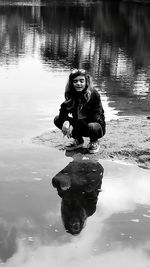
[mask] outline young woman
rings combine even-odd
[[[83,137],[89,137],[90,141],[88,147],[89,153],[95,153],[99,151],[99,144],[98,139],[104,136],[105,132],[105,119],[104,112],[101,101],[99,92],[93,88],[91,78],[89,74],[85,70],[79,69],[75,69],[70,73],[68,82],[66,86],[65,93],[65,101],[61,105],[59,115],[54,118],[54,123],[58,128],[62,130],[63,134],[69,138],[73,137],[74,141],[66,146],[66,150],[69,151],[75,150],[83,146],[84,141]]]

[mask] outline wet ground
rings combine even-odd
[[[0,209],[0,256],[5,266],[71,266],[91,266],[99,264],[103,266],[112,266],[112,261],[114,266],[148,266],[150,261],[149,252],[149,245],[150,239],[149,235],[150,211],[150,197],[149,193],[150,181],[150,171],[119,161],[97,160],[94,164],[99,163],[100,169],[96,169],[96,165],[92,165],[90,157],[81,154],[78,163],[75,158],[65,156],[64,152],[55,149],[34,145],[30,147],[24,147],[12,150],[10,154],[8,151],[3,151],[3,160],[1,156],[0,199],[1,206]],[[52,185],[52,178],[59,177],[63,180],[67,175],[76,181],[77,177],[81,180],[88,176],[92,179],[100,175],[102,167],[104,172],[95,212],[87,217],[83,228],[80,234],[75,236],[66,232],[61,216],[61,197],[57,194],[57,190]],[[90,174],[88,169],[82,168],[86,162],[92,167]],[[80,161],[80,168],[77,167]],[[72,166],[70,170],[68,166]]]

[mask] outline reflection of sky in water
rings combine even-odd
[[[7,68],[1,68],[1,78],[0,101],[0,108],[1,112],[0,116],[1,120],[1,136],[6,138],[14,138],[16,137],[23,138],[31,133],[41,133],[42,130],[47,129],[53,124],[53,119],[59,109],[60,99],[63,94],[65,84],[66,80],[66,74],[59,69],[51,72],[45,71],[42,69],[44,68],[37,57],[32,58],[28,57],[21,60],[17,66],[12,65]],[[40,119],[40,123],[36,121]]]
[[[44,195],[48,201],[48,197],[46,188],[47,183],[45,178],[42,182],[37,180],[33,187],[31,186],[32,196],[26,201],[31,201],[31,210],[35,208],[35,212],[31,212],[33,219],[39,209],[39,214],[36,220],[30,220],[30,231],[23,235],[18,242],[18,251],[3,265],[9,267],[22,266],[26,267],[31,266],[87,266],[99,265],[108,267],[113,265],[118,267],[133,266],[142,267],[147,266],[150,260],[149,255],[149,245],[150,201],[149,189],[150,185],[149,174],[149,170],[144,170],[132,165],[127,165],[120,163],[108,161],[100,161],[104,169],[104,174],[102,187],[102,191],[99,195],[99,199],[96,212],[93,216],[89,217],[85,227],[79,236],[74,237],[65,233],[60,224],[60,199],[56,197],[55,189],[49,193],[50,201],[49,208],[43,197]],[[40,197],[41,203],[36,207],[36,200],[38,191],[39,183],[41,183]],[[32,177],[37,178],[39,174],[37,174],[38,170],[37,166],[32,166]],[[24,220],[20,220],[18,227],[22,229],[27,226]],[[39,223],[43,223],[43,235],[38,234]],[[44,170],[46,175],[48,170]],[[42,158],[45,152],[42,152]],[[49,229],[46,230],[46,224]],[[27,208],[29,213],[30,207]],[[58,152],[58,160],[60,158]],[[58,163],[56,168],[58,170]]]
[[[112,119],[116,119],[118,118],[118,114],[119,110],[118,112],[115,108],[109,106],[109,102],[107,96],[104,96],[100,99],[102,99],[102,102],[105,113],[105,117],[106,121],[108,121]]]

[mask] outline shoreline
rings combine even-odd
[[[77,158],[82,154],[86,155],[90,155],[90,158],[97,159],[122,160],[134,164],[138,165],[140,167],[150,169],[150,117],[142,116],[134,116],[132,117],[121,117],[116,120],[111,120],[106,123],[106,133],[103,138],[100,139],[100,149],[98,153],[94,154],[89,154],[86,149],[86,147],[89,141],[89,138],[84,138],[85,142],[84,144],[84,148],[78,150],[74,152],[68,152],[73,155]],[[65,145],[70,141],[65,137],[64,137],[59,129],[56,128],[52,130],[35,137],[32,140],[33,143],[46,145],[46,146],[55,148],[59,150],[64,150]]]

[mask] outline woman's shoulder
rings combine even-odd
[[[96,97],[100,98],[100,94],[97,89],[93,88],[91,90],[91,99],[92,97]]]
[[[67,99],[69,100],[65,99],[63,103],[61,105],[61,109],[63,109],[67,111],[71,111],[73,109],[74,105],[74,101],[71,99]]]

